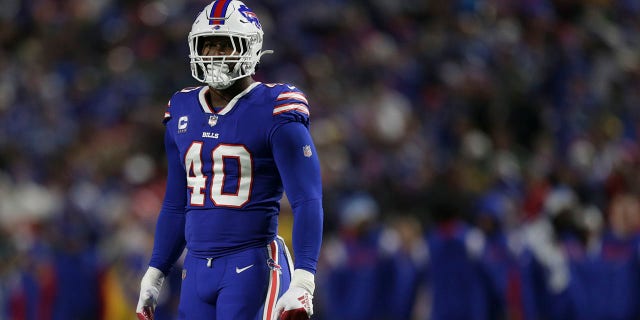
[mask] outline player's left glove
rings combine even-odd
[[[281,296],[276,305],[273,320],[305,320],[309,319],[313,313],[313,303],[312,305],[313,293],[315,288],[314,275],[307,271],[300,269],[293,270],[294,271],[289,289]]]
[[[162,271],[153,267],[149,267],[141,281],[140,288],[140,294],[138,303],[136,309],[136,313],[139,320],[154,320],[154,312],[162,285],[164,281],[165,277]]]

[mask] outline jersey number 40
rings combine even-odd
[[[244,146],[238,145],[220,144],[211,153],[213,175],[209,192],[211,200],[215,206],[233,207],[241,207],[249,201],[249,196],[251,191],[252,177],[252,162],[250,153]],[[202,151],[203,143],[195,141],[189,148],[185,156],[185,167],[187,174],[187,187],[191,189],[190,206],[205,206],[205,190],[207,182],[207,177],[203,173]],[[235,192],[225,192],[225,172],[224,167],[226,160],[235,160],[238,166],[238,177],[237,186]]]

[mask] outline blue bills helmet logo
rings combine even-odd
[[[262,29],[257,15],[253,12],[245,5],[240,5],[238,12],[242,14],[242,16],[246,18],[249,22],[253,23],[258,29]]]

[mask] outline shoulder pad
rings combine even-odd
[[[287,84],[265,84],[268,88],[272,88],[275,100],[273,116],[289,112],[297,112],[309,116],[310,114],[308,101],[304,93],[293,85]]]
[[[184,88],[177,92],[175,93],[186,93],[198,90],[202,88],[202,86],[197,86],[195,87],[188,87]]]
[[[171,100],[169,100],[166,106],[162,123],[165,124],[170,120],[171,116],[171,108],[170,110],[171,104]]]
[[[165,110],[164,115],[163,122],[164,124],[171,119],[171,106],[172,102],[178,96],[184,94],[188,94],[188,93],[196,91],[202,87],[187,87],[175,92],[174,93],[168,102]]]

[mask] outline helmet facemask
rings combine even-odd
[[[226,89],[238,79],[252,75],[262,55],[273,51],[268,50],[262,51],[263,31],[256,15],[239,0],[223,1],[214,0],[211,4],[207,5],[195,20],[188,38],[192,76],[197,80],[207,84],[215,89]],[[203,52],[202,50],[207,37],[226,37],[225,50],[211,51]]]
[[[230,35],[215,35],[205,34],[191,37],[190,42],[190,60],[193,77],[202,82],[206,83],[216,89],[225,89],[232,85],[236,80],[253,74],[257,62],[253,57],[251,46],[256,41],[252,36]],[[204,40],[208,37],[228,37],[233,51],[227,55],[207,55],[203,54],[203,50]]]

